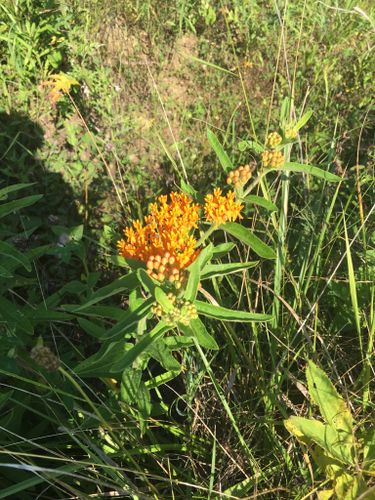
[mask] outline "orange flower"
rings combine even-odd
[[[195,259],[200,251],[195,249],[197,241],[190,233],[198,224],[200,206],[196,204],[185,194],[172,192],[169,201],[167,196],[160,196],[157,203],[150,204],[149,215],[145,219],[144,225],[138,220],[134,221],[132,226],[124,230],[125,239],[118,242],[119,253],[124,257],[146,262],[149,274],[163,282],[165,278],[178,282],[180,276],[179,271],[189,266]]]
[[[206,220],[213,222],[218,225],[223,224],[229,221],[234,221],[238,218],[240,219],[243,217],[239,214],[243,208],[243,205],[235,201],[235,194],[233,191],[229,191],[226,196],[222,196],[222,192],[220,188],[214,189],[214,194],[208,194],[205,198],[205,205],[204,207]]]

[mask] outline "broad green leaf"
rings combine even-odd
[[[336,495],[339,500],[353,500],[357,499],[360,495],[364,494],[367,490],[366,484],[361,476],[359,475],[354,476],[346,472],[344,472],[336,478],[334,491]],[[368,497],[363,496],[369,500],[374,499],[374,495],[370,493]]]
[[[116,280],[110,284],[101,288],[92,294],[86,302],[75,309],[76,313],[77,312],[81,311],[109,297],[124,291],[125,290],[130,290],[134,288],[139,285],[136,273],[130,273]]]
[[[222,146],[216,135],[209,129],[207,129],[207,135],[208,139],[220,162],[225,172],[228,172],[234,168],[232,163],[229,157]]]
[[[264,321],[270,321],[272,318],[272,316],[267,314],[263,314],[246,312],[235,310],[228,309],[220,306],[216,306],[205,302],[199,301],[195,301],[198,313],[210,317],[221,320],[239,322]]]
[[[21,183],[17,184],[14,184],[1,189],[0,190],[0,201],[6,199],[9,193],[18,191],[27,187],[29,187],[35,184],[36,183]]]
[[[181,329],[187,337],[195,337],[197,340],[200,346],[209,349],[216,350],[220,349],[215,339],[208,333],[206,328],[202,321],[198,318],[191,321],[188,326],[184,325],[181,325]]]
[[[291,162],[286,162],[281,169],[267,169],[267,172],[272,170],[298,172],[302,172],[307,173],[316,177],[324,179],[330,182],[339,182],[343,180],[342,178],[336,175],[317,167],[310,165],[303,164]]]
[[[43,195],[34,195],[28,196],[23,198],[11,201],[0,205],[0,218],[10,214],[28,206],[33,205],[43,197]]]
[[[268,259],[275,259],[276,255],[273,249],[267,245],[251,232],[251,230],[237,223],[232,222],[221,225],[220,228],[227,233],[235,237],[250,247],[255,253],[261,257]]]
[[[306,374],[309,392],[312,399],[319,407],[321,415],[327,423],[339,431],[343,431],[349,435],[352,441],[353,431],[353,420],[350,411],[342,397],[338,394],[335,388],[324,371],[317,366],[313,361],[309,360]]]
[[[263,197],[258,196],[254,195],[248,195],[244,200],[246,204],[253,204],[261,206],[272,212],[277,210],[277,208],[275,204],[268,200]]]
[[[232,250],[235,246],[236,245],[232,242],[228,242],[230,243],[223,243],[218,245],[213,248],[213,254],[212,258],[220,258],[224,256]]]
[[[255,261],[253,262],[246,262],[218,264],[207,264],[202,271],[201,278],[202,280],[212,278],[212,277],[223,276],[245,270],[254,267],[260,262]]]
[[[318,492],[317,491],[317,496],[318,500],[330,500],[334,494],[334,489],[328,489],[326,490],[322,490]]]
[[[292,416],[286,421],[284,423],[288,431],[300,440],[306,444],[311,445],[312,442],[318,445],[335,458],[348,465],[354,465],[354,462],[352,454],[352,446],[345,441],[341,440],[341,433],[337,432],[334,428],[317,420],[294,416]]]

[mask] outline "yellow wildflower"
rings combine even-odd
[[[46,86],[52,87],[48,95],[48,96],[52,104],[56,104],[61,98],[64,94],[69,93],[71,87],[75,85],[79,85],[79,82],[73,78],[63,73],[55,74],[49,76],[48,80],[42,82],[41,85]]]
[[[218,225],[231,221],[235,221],[238,217],[240,219],[243,217],[239,214],[243,208],[243,205],[235,201],[235,194],[233,191],[229,191],[226,196],[222,196],[222,192],[220,188],[215,188],[213,194],[208,194],[205,198],[205,204],[204,208],[205,212],[205,216],[207,220],[213,222]]]

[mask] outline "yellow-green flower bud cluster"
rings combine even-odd
[[[273,150],[274,151],[264,151],[262,154],[262,163],[264,167],[278,168],[282,167],[285,162],[285,158],[282,152]]]
[[[173,293],[169,293],[168,298],[173,305],[173,308],[167,312],[164,311],[161,305],[155,302],[152,307],[152,312],[156,315],[160,317],[166,324],[171,325],[175,325],[178,323],[185,325],[189,324],[191,320],[198,318],[196,307],[192,302],[185,299],[176,297]]]
[[[284,134],[286,139],[294,139],[297,137],[298,133],[298,132],[294,125],[292,124],[288,124],[285,128]]]
[[[246,184],[251,177],[252,175],[252,168],[251,166],[247,164],[248,165],[241,166],[234,170],[230,172],[227,178],[227,184],[234,184],[235,187],[238,188]]]
[[[181,288],[183,284],[186,277],[186,274],[184,270],[180,270],[175,266],[176,260],[174,256],[171,256],[169,252],[167,252],[162,256],[158,255],[154,255],[150,256],[146,264],[148,274],[155,279],[159,280],[161,282],[167,280],[174,284],[174,285],[177,290]]]
[[[273,132],[269,134],[267,138],[267,147],[268,145],[271,149],[275,149],[282,141],[282,137],[277,132]]]
[[[56,355],[51,351],[49,347],[43,346],[35,346],[31,351],[30,356],[32,360],[40,366],[47,370],[48,372],[52,372],[57,371],[60,365],[60,362]]]

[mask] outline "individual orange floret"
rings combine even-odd
[[[235,194],[233,191],[229,191],[226,196],[222,196],[222,192],[220,188],[215,188],[213,194],[208,194],[205,198],[205,204],[204,208],[206,220],[213,222],[218,225],[231,221],[235,221],[237,218],[241,219],[242,217],[240,213],[243,208],[242,204],[235,201]]]

